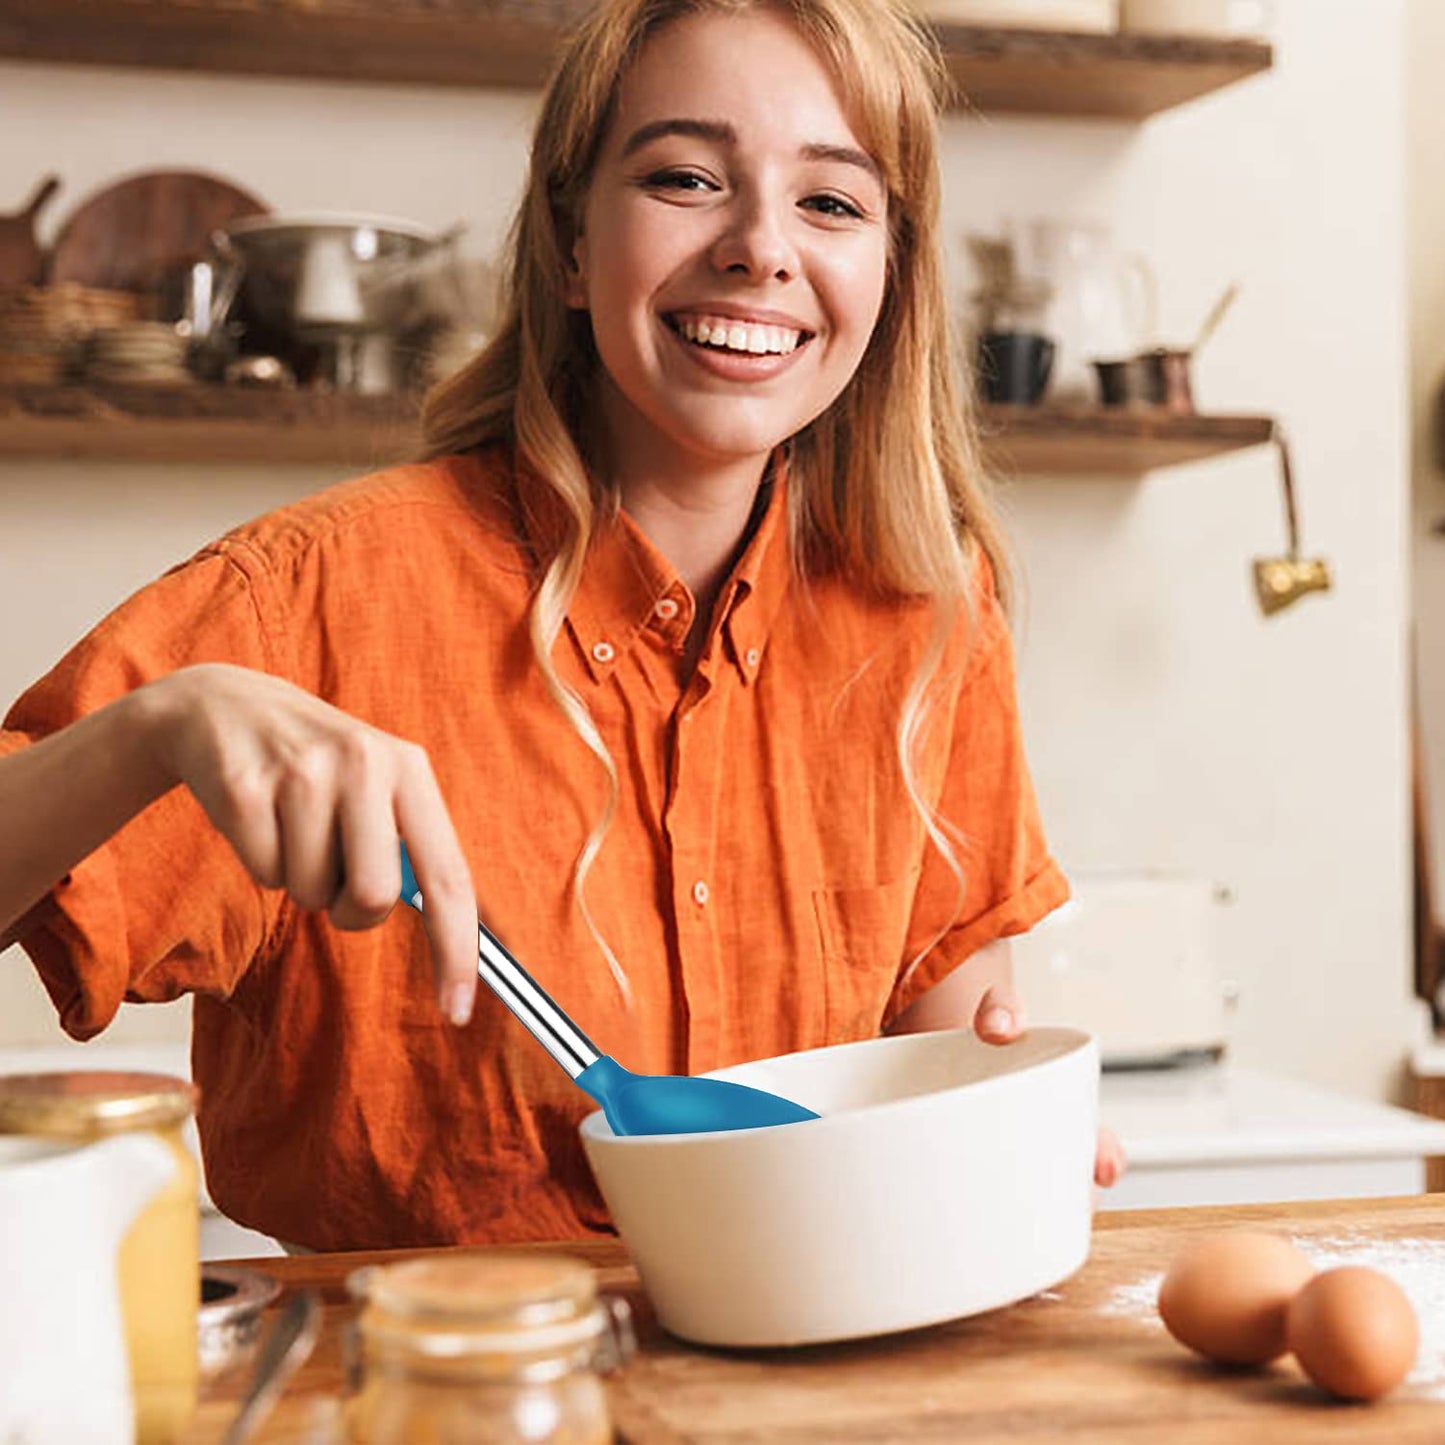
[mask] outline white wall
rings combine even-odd
[[[1010,498],[1032,597],[1023,632],[1025,708],[1045,814],[1064,860],[1079,865],[1160,865],[1223,879],[1238,896],[1224,920],[1224,963],[1242,982],[1236,1054],[1247,1063],[1383,1096],[1418,1015],[1411,1004],[1404,644],[1409,606],[1407,565],[1402,5],[1371,0],[1286,0],[1277,6],[1275,71],[1134,128],[999,123],[987,137],[958,130],[949,203],[956,215],[1066,206],[1113,219],[1122,238],[1153,256],[1161,276],[1165,329],[1184,340],[1230,277],[1243,279],[1242,297],[1200,362],[1200,406],[1277,413],[1292,440],[1306,552],[1330,558],[1337,588],[1266,621],[1254,606],[1247,570],[1251,557],[1284,550],[1276,465],[1268,449],[1158,474],[1138,484],[1111,481],[1019,483]]]
[[[1236,1054],[1244,1061],[1382,1096],[1411,1036],[1405,751],[1406,494],[1403,135],[1404,0],[1279,0],[1276,72],[1140,126],[1032,120],[949,121],[944,141],[950,238],[1014,215],[1070,214],[1110,219],[1126,244],[1149,251],[1162,278],[1165,329],[1187,337],[1228,279],[1241,277],[1245,292],[1199,367],[1201,406],[1280,413],[1293,436],[1308,550],[1330,557],[1338,590],[1266,622],[1251,601],[1248,561],[1283,545],[1276,467],[1264,450],[1143,480],[1028,480],[1007,492],[1029,595],[1020,630],[1023,698],[1037,779],[1053,838],[1067,866],[1161,866],[1216,876],[1238,894],[1225,930],[1225,962],[1244,987]],[[521,177],[530,97],[0,66],[0,132],[40,139],[0,150],[0,206],[19,204],[39,169],[57,168],[68,182],[57,212],[120,171],[164,164],[208,167],[254,188],[277,208],[367,208],[441,225],[468,218],[479,253],[499,238]],[[12,697],[94,614],[227,521],[325,480],[312,472],[0,464],[0,696]],[[0,1039],[51,1034],[18,954],[0,966]]]

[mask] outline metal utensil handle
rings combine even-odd
[[[478,923],[479,960],[478,974],[573,1080],[602,1056],[598,1050],[480,919]],[[400,846],[402,877],[401,899],[419,912],[423,911],[423,897],[404,841]]]
[[[284,1309],[262,1345],[245,1398],[227,1430],[223,1445],[241,1445],[251,1437],[271,1411],[292,1374],[310,1355],[317,1341],[321,1319],[321,1298],[315,1291],[307,1290],[295,1295]]]
[[[558,1064],[574,1079],[601,1056],[600,1052],[486,926],[479,921],[479,974]]]

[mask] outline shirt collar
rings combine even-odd
[[[600,683],[649,629],[680,650],[694,619],[696,601],[671,564],[624,511],[599,530],[588,553],[566,621],[592,679]],[[763,514],[745,550],[724,585],[717,604],[720,623],[718,647],[746,686],[754,682],[762,663],[768,635],[787,591],[792,570],[787,520],[786,478],[780,465],[774,469]]]

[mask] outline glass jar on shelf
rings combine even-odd
[[[583,1262],[566,1256],[516,1252],[448,1252],[359,1270],[348,1277],[348,1289],[362,1306],[348,1343],[352,1392],[348,1405],[348,1433],[353,1445],[402,1445],[424,1440],[430,1445],[458,1445],[483,1440],[495,1445],[604,1445],[614,1438],[601,1376],[631,1357],[633,1338],[626,1301],[597,1296],[595,1272]]]

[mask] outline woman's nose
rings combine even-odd
[[[786,280],[797,274],[799,267],[796,251],[786,229],[786,217],[780,205],[760,198],[740,201],[737,211],[713,248],[713,262],[719,269],[747,276],[755,280],[771,279]]]

